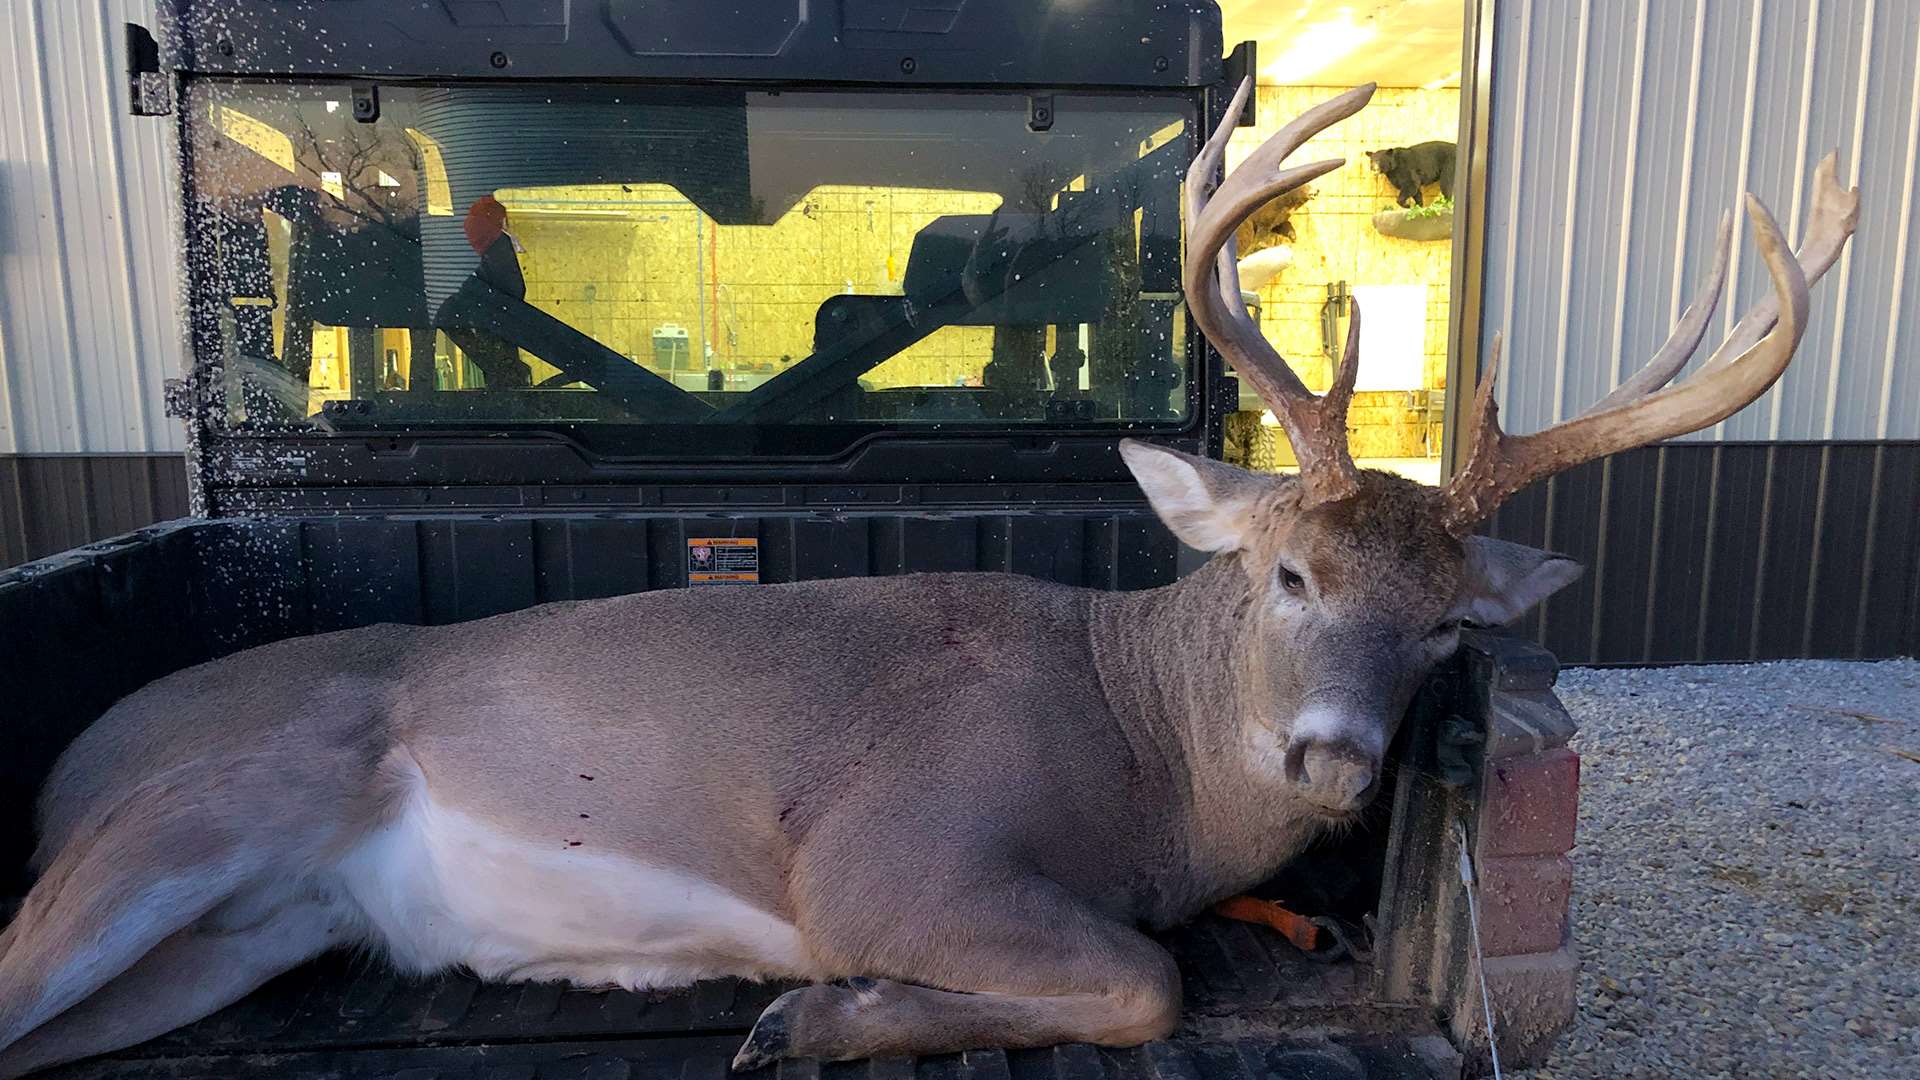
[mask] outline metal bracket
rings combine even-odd
[[[1343,280],[1326,283],[1326,299],[1320,310],[1323,355],[1329,359],[1338,359],[1341,346],[1338,330],[1338,320],[1348,315],[1350,310],[1351,292],[1347,282]]]
[[[161,69],[158,44],[149,30],[138,24],[130,22],[124,24],[130,113],[136,116],[165,116],[172,112],[171,80]]]

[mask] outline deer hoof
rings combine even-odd
[[[787,1013],[789,1006],[803,992],[805,988],[784,993],[763,1011],[730,1065],[734,1072],[748,1072],[768,1066],[787,1055],[791,1047],[791,1033]]]
[[[852,991],[858,1004],[864,1006],[876,1003],[881,999],[882,984],[879,980],[862,976],[855,976],[845,980],[847,988]]]

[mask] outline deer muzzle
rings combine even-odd
[[[1381,768],[1384,740],[1378,731],[1379,721],[1367,722],[1338,707],[1316,704],[1305,709],[1296,720],[1283,757],[1283,770],[1295,794],[1319,814],[1344,815],[1359,810],[1373,795]]]

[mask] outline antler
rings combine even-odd
[[[1358,87],[1303,113],[1266,141],[1215,187],[1213,180],[1254,81],[1250,77],[1241,83],[1222,122],[1189,167],[1184,188],[1186,252],[1182,282],[1192,318],[1223,356],[1274,410],[1292,444],[1304,486],[1303,507],[1348,497],[1357,490],[1357,473],[1347,445],[1346,416],[1357,376],[1359,312],[1353,305],[1345,351],[1332,385],[1324,397],[1313,395],[1261,333],[1242,304],[1234,234],[1239,225],[1264,204],[1344,164],[1338,158],[1282,169],[1284,160],[1317,132],[1363,108],[1375,89],[1373,83]]]
[[[1809,304],[1808,289],[1836,260],[1857,223],[1859,195],[1837,183],[1837,154],[1829,154],[1816,169],[1814,205],[1801,251],[1792,257],[1770,211],[1750,193],[1745,201],[1775,289],[1773,295],[1757,303],[1691,378],[1667,386],[1697,349],[1723,289],[1729,261],[1731,214],[1722,217],[1716,261],[1708,282],[1683,313],[1669,339],[1642,368],[1589,410],[1575,418],[1534,434],[1510,437],[1499,426],[1494,391],[1501,341],[1496,334],[1467,429],[1472,442],[1466,463],[1442,491],[1442,524],[1452,535],[1463,536],[1512,494],[1538,480],[1587,461],[1705,428],[1744,408],[1773,385],[1788,365],[1806,328]]]

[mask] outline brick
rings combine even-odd
[[[1540,753],[1566,745],[1578,726],[1549,688],[1558,670],[1552,655],[1540,652],[1530,657],[1523,654],[1503,657],[1490,674],[1496,691],[1489,700],[1487,758],[1500,759]],[[1525,683],[1541,684],[1530,687],[1511,685]]]
[[[1568,748],[1559,748],[1540,753],[1492,760],[1488,763],[1479,830],[1479,856],[1482,860],[1506,856],[1561,855],[1574,846],[1578,807],[1579,755]]]
[[[1550,952],[1488,959],[1483,967],[1498,1032],[1502,1064],[1505,1069],[1527,1068],[1543,1063],[1560,1033],[1570,1024],[1574,1016],[1578,962],[1568,946]],[[1452,1026],[1456,1043],[1465,1049],[1471,1075],[1486,1074],[1485,1027],[1477,983],[1469,981],[1456,996]]]
[[[1553,951],[1564,943],[1572,878],[1571,862],[1565,856],[1525,856],[1482,859],[1478,865],[1480,930],[1483,955],[1494,957]]]

